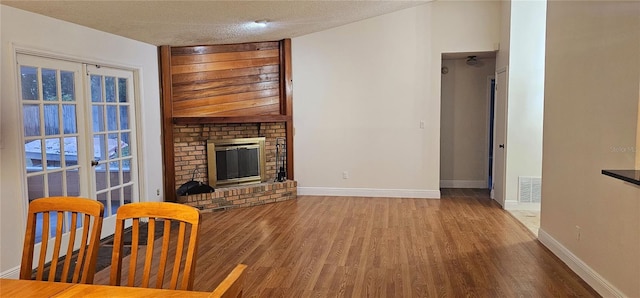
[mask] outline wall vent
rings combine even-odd
[[[541,177],[537,177],[519,176],[518,179],[519,183],[518,184],[518,202],[525,203],[541,203]]]

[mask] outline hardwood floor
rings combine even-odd
[[[487,297],[564,297],[571,296],[594,297],[599,296],[566,266],[538,242],[521,224],[489,198],[485,190],[444,190],[442,200],[416,199],[301,196],[296,200],[241,209],[204,214],[193,290],[212,291],[238,262],[247,264],[244,297],[407,297],[464,296]],[[108,283],[108,267],[96,275],[95,283]]]

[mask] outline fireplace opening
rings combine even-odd
[[[212,186],[219,186],[239,184],[248,184],[265,182],[265,137],[257,138],[246,138],[219,140],[207,140],[207,147],[208,169],[209,184]]]

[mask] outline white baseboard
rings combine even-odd
[[[600,275],[550,235],[542,229],[539,229],[538,236],[539,241],[550,250],[597,292],[604,297],[626,297],[626,295],[619,290]]]
[[[423,190],[401,189],[380,189],[358,188],[336,188],[314,187],[298,187],[297,189],[297,195],[308,195],[331,196],[343,196],[366,197],[382,197],[405,198],[417,198],[440,199],[440,190]]]
[[[506,210],[525,210],[536,211],[540,211],[541,207],[541,203],[521,203],[517,201],[506,201],[504,208]]]
[[[440,180],[440,187],[443,188],[487,188],[487,182],[483,180]]]
[[[19,279],[20,271],[20,266],[16,266],[18,267],[15,267],[0,273],[0,278],[13,279]]]
[[[505,210],[516,210],[515,207],[517,207],[518,203],[518,201],[512,200],[505,200],[502,204],[500,201],[496,200],[494,201],[498,202]]]

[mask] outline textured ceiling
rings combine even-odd
[[[277,40],[295,37],[324,30],[357,21],[430,2],[426,0],[414,1],[196,1],[192,0],[178,1],[139,0],[135,1],[97,1],[93,0],[77,1],[9,1],[1,0],[2,4],[63,20],[155,45],[170,45],[174,46],[236,43]],[[255,26],[255,20],[269,20],[268,26],[262,28]]]

